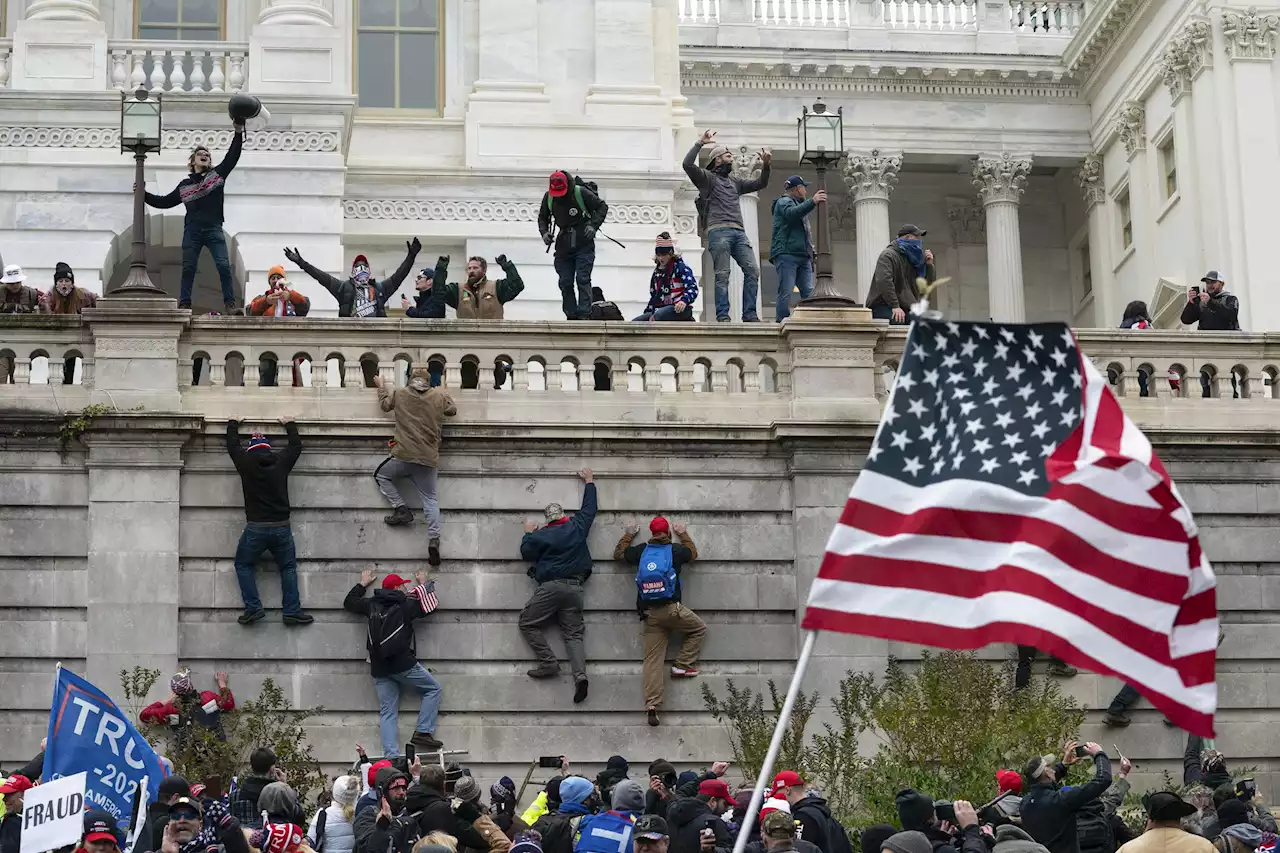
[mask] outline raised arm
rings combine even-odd
[[[815,202],[811,199],[799,202],[792,198],[785,196],[777,202],[776,213],[788,222],[795,222],[801,220],[815,208]]]
[[[762,149],[760,156],[762,163],[760,175],[756,180],[739,180],[735,181],[740,194],[745,195],[764,189],[769,184],[770,176],[771,153]]]
[[[682,165],[684,170],[695,186],[702,190],[708,182],[708,178],[706,170],[699,166],[697,162],[699,154],[704,144],[700,138],[692,147],[685,156]]]
[[[300,254],[296,248],[285,248],[284,252],[286,259],[295,264],[312,278],[325,287],[334,298],[340,300],[340,295],[342,280],[335,277],[307,262]]]
[[[389,299],[400,287],[412,266],[421,248],[420,240],[415,237],[412,241],[406,243],[408,251],[399,268],[380,284],[381,289],[378,298],[379,305],[384,305]]]
[[[496,260],[504,271],[506,277],[496,283],[497,295],[500,303],[504,304],[516,298],[523,290],[525,286],[515,265],[503,255],[499,255]]]
[[[232,459],[237,460],[245,456],[245,451],[241,446],[237,420],[232,419],[227,422],[226,438],[227,450]]]
[[[147,192],[145,194],[146,203],[151,207],[158,209],[169,209],[178,206],[181,202],[179,187],[175,187],[170,193],[162,196]]]
[[[287,446],[280,456],[280,462],[286,466],[285,471],[291,470],[302,452],[303,446],[297,426],[292,418],[286,417],[281,420],[286,429],[288,441]]]
[[[241,155],[244,136],[243,126],[236,126],[231,145],[224,159],[215,167],[215,171],[225,179],[236,166]]]
[[[616,561],[621,561],[625,562],[626,551],[638,533],[638,528],[628,527],[618,541],[613,552],[613,559]]]

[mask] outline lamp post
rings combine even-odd
[[[819,190],[826,190],[825,175],[828,168],[844,157],[842,118],[842,106],[834,113],[828,111],[824,103],[816,102],[811,110],[805,106],[798,122],[798,150],[801,164],[812,163],[816,169]],[[815,278],[813,295],[799,303],[806,306],[842,308],[859,306],[856,301],[840,294],[834,287],[828,204],[824,201],[817,204]]]
[[[160,152],[162,140],[161,95],[149,93],[145,87],[139,87],[135,93],[122,93],[121,120],[121,152],[132,152],[135,160],[135,176],[132,256],[129,274],[123,284],[109,293],[113,296],[165,297],[165,292],[151,281],[146,265],[145,178],[144,169],[147,153]]]

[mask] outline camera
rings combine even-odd
[[[954,825],[958,825],[958,821],[954,807],[954,803],[950,801],[941,800],[934,803],[935,814],[939,821],[944,821]]]
[[[563,756],[541,756],[539,759],[539,768],[558,769],[561,767],[563,760]]]
[[[1074,750],[1074,752],[1077,758],[1083,758],[1088,756],[1087,747],[1082,745],[1077,745]]]
[[[1240,800],[1248,802],[1256,796],[1257,788],[1255,780],[1251,778],[1237,780],[1235,788],[1237,796]]]
[[[1193,295],[1198,296],[1201,289],[1197,286],[1193,286],[1189,289]]]

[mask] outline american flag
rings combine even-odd
[[[438,606],[438,599],[435,590],[435,582],[433,578],[424,584],[420,584],[411,590],[411,594],[417,597],[419,601],[424,614],[431,614]]]
[[[1211,738],[1217,697],[1213,670],[1218,633],[1214,573],[1200,549],[1194,520],[1144,434],[1129,421],[1092,363],[1081,354],[1071,330],[1063,324],[1008,325],[916,319],[911,327],[897,378],[868,457],[828,543],[821,569],[811,589],[803,627],[955,649],[976,649],[995,642],[1030,645],[1095,672],[1123,677],[1183,729]]]

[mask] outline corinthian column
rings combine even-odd
[[[877,148],[866,154],[851,153],[845,158],[842,170],[855,217],[856,272],[857,278],[854,290],[859,302],[865,304],[878,255],[890,241],[889,200],[893,188],[897,181],[902,161],[899,155],[883,155]]]
[[[35,0],[28,6],[25,17],[26,20],[50,20],[100,22],[99,0]]]
[[[1032,163],[1030,156],[1015,156],[1006,152],[1000,155],[978,156],[973,172],[973,184],[978,190],[986,211],[990,316],[994,321],[1025,322],[1025,307],[1019,219],[1019,203],[1026,186]]]
[[[266,0],[257,22],[261,24],[319,25],[332,26],[334,22],[333,15],[325,0]]]

